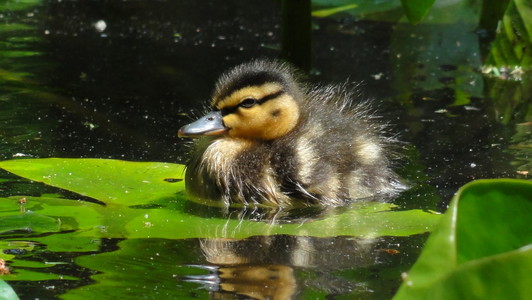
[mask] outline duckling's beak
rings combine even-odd
[[[211,135],[220,135],[229,130],[223,123],[221,111],[213,111],[202,117],[194,122],[184,126],[178,130],[178,137],[193,137]]]

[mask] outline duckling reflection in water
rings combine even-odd
[[[346,85],[313,86],[303,83],[296,70],[287,64],[275,61],[257,60],[233,68],[221,76],[216,84],[211,103],[213,111],[196,121],[179,129],[179,137],[202,137],[196,143],[195,153],[188,165],[185,177],[188,192],[194,197],[205,199],[221,199],[227,206],[235,203],[285,207],[293,207],[318,204],[329,206],[341,205],[354,200],[380,195],[393,195],[405,188],[390,167],[390,148],[395,140],[385,135],[385,126],[376,122],[376,118],[368,110],[367,101],[354,104],[355,92]]]
[[[341,296],[362,296],[370,290],[367,283],[362,284],[353,280],[347,280],[338,274],[346,270],[365,269],[378,265],[387,260],[387,256],[377,250],[383,239],[358,239],[351,237],[337,237],[321,238],[306,236],[272,235],[270,236],[255,236],[243,239],[217,238],[200,240],[200,246],[206,261],[204,265],[191,265],[208,272],[198,275],[188,275],[180,278],[184,281],[198,283],[211,292],[211,299],[293,299],[306,290],[320,291],[325,294]],[[301,272],[314,275],[300,276]]]

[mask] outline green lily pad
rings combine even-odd
[[[98,159],[51,159],[30,159],[6,161],[0,162],[0,167],[31,180],[38,181],[87,196],[105,203],[105,206],[90,202],[64,199],[56,197],[26,197],[25,209],[61,220],[61,230],[76,230],[74,238],[83,238],[85,243],[93,238],[163,238],[170,239],[227,237],[232,238],[243,238],[255,235],[289,234],[322,237],[343,235],[370,238],[381,236],[406,236],[430,231],[439,219],[440,215],[420,210],[391,210],[396,207],[391,203],[372,202],[357,204],[350,209],[346,208],[339,212],[333,212],[321,218],[284,224],[274,224],[238,219],[229,219],[224,216],[206,218],[185,206],[188,202],[183,193],[183,182],[178,182],[184,166],[165,163],[145,163]],[[18,203],[9,197],[3,201],[0,197],[0,216],[18,214]]]
[[[172,197],[178,192],[184,190],[184,183],[182,179],[184,172],[184,165],[150,162],[132,162],[117,160],[95,159],[77,159],[47,158],[45,159],[28,159],[4,161],[0,162],[0,167],[19,176],[78,193],[98,200],[108,204],[135,205],[144,204],[167,197]]]
[[[29,252],[33,251],[34,247],[35,247],[35,243],[31,242],[14,240],[2,240],[4,241],[0,241],[0,259],[9,260],[13,259],[16,256],[13,254],[8,254],[13,251],[12,250]]]
[[[31,232],[58,232],[60,228],[60,224],[58,220],[52,217],[38,214],[31,212],[28,212],[20,214],[7,216],[0,216],[0,233],[11,231],[16,231],[21,230]]]
[[[97,238],[165,238],[169,239],[225,237],[232,238],[243,238],[256,235],[275,234],[309,235],[319,237],[342,235],[370,238],[381,236],[406,236],[430,231],[439,219],[440,215],[420,210],[392,211],[394,205],[387,203],[371,203],[320,219],[277,225],[268,223],[224,218],[208,218],[185,212],[182,207],[169,209],[164,207],[148,208],[135,208],[117,205],[109,207],[83,201],[42,197],[27,197],[26,209],[44,216],[48,216],[60,223],[60,230],[76,230],[69,235],[68,241],[57,243],[63,235],[58,235],[34,238],[31,240],[57,246],[62,245],[56,250],[63,251],[77,247],[89,251]],[[0,216],[15,211],[18,205],[12,198],[0,198]],[[58,226],[48,232],[60,231]]]
[[[13,268],[15,269],[13,273],[8,275],[3,275],[3,279],[10,281],[33,281],[56,280],[79,280],[79,278],[73,276],[58,274],[50,272],[46,269],[39,271],[37,271],[26,269]]]
[[[479,180],[466,185],[455,195],[447,212],[436,229],[429,238],[419,259],[407,276],[395,299],[523,299],[532,294],[532,279],[529,274],[532,267],[532,233],[529,220],[532,213],[532,182],[521,180],[499,179],[495,180]]]

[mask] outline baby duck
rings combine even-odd
[[[337,206],[353,200],[380,195],[393,195],[405,188],[391,168],[388,156],[393,139],[385,136],[384,126],[377,122],[364,103],[352,104],[354,95],[347,85],[313,86],[304,84],[295,69],[285,63],[265,60],[256,60],[233,68],[221,76],[216,84],[211,103],[213,111],[196,121],[181,128],[178,135],[182,137],[204,137],[196,142],[196,153],[188,164],[185,177],[187,190],[193,196],[205,199],[221,199],[227,206],[235,203],[287,207],[318,204]]]

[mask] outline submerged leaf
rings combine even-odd
[[[322,18],[330,16],[337,13],[352,9],[358,7],[358,4],[351,4],[347,5],[331,8],[316,10],[312,12],[312,16]]]
[[[410,22],[415,24],[421,21],[427,14],[429,10],[432,6],[436,0],[401,0],[402,5],[405,13],[407,17]]]

